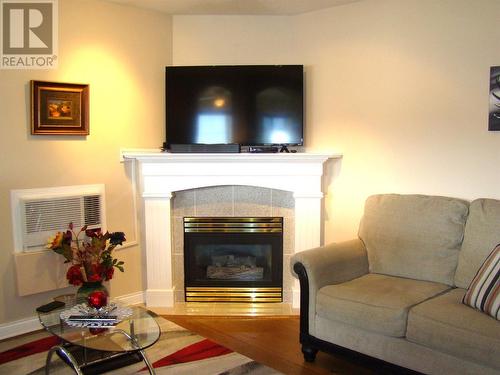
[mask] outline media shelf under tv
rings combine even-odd
[[[165,147],[168,152],[175,153],[240,153],[240,144],[170,144]]]
[[[242,146],[238,144],[164,144],[162,150],[172,153],[245,153],[296,153],[297,149],[289,149],[290,145],[270,145]]]

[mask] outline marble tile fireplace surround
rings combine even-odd
[[[325,162],[330,158],[340,158],[338,154],[291,153],[287,154],[182,154],[162,153],[155,150],[122,150],[122,160],[134,162],[138,168],[139,190],[143,200],[143,226],[145,230],[146,276],[147,284],[145,294],[147,307],[172,307],[176,301],[184,301],[183,254],[183,236],[182,217],[187,216],[278,216],[284,217],[283,301],[292,303],[293,307],[299,307],[300,293],[297,281],[291,277],[288,264],[290,257],[296,252],[321,245],[321,232],[322,176]]]

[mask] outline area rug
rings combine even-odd
[[[163,333],[159,341],[145,351],[155,370],[158,375],[182,375],[186,374],[207,375],[275,375],[281,373],[187,330],[162,318],[157,318]],[[18,338],[4,341],[0,343],[0,374],[19,375],[40,375],[45,374],[45,363],[47,352],[52,346],[57,344],[57,338],[45,332],[37,332]],[[65,375],[75,373],[56,356],[53,356],[50,368],[50,374]],[[143,362],[140,362],[106,374],[149,374]]]

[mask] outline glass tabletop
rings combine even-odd
[[[142,350],[154,344],[160,338],[160,328],[156,319],[156,314],[144,308],[137,306],[129,306],[132,312],[130,316],[126,317],[120,322],[113,326],[99,328],[77,327],[68,325],[60,316],[63,311],[72,307],[71,302],[62,308],[46,313],[38,313],[39,319],[44,328],[64,341],[76,345],[86,348],[103,351],[118,352],[128,352]]]

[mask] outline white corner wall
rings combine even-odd
[[[365,198],[372,193],[416,193],[446,195],[469,199],[480,197],[500,198],[500,132],[487,132],[489,68],[500,63],[498,16],[500,12],[500,2],[493,0],[365,0],[355,3],[292,17],[191,16],[173,17],[173,64],[304,64],[306,68],[306,83],[307,119],[305,140],[308,148],[319,151],[332,149],[342,152],[344,156],[340,164],[333,166],[325,210],[325,243],[355,237]]]

